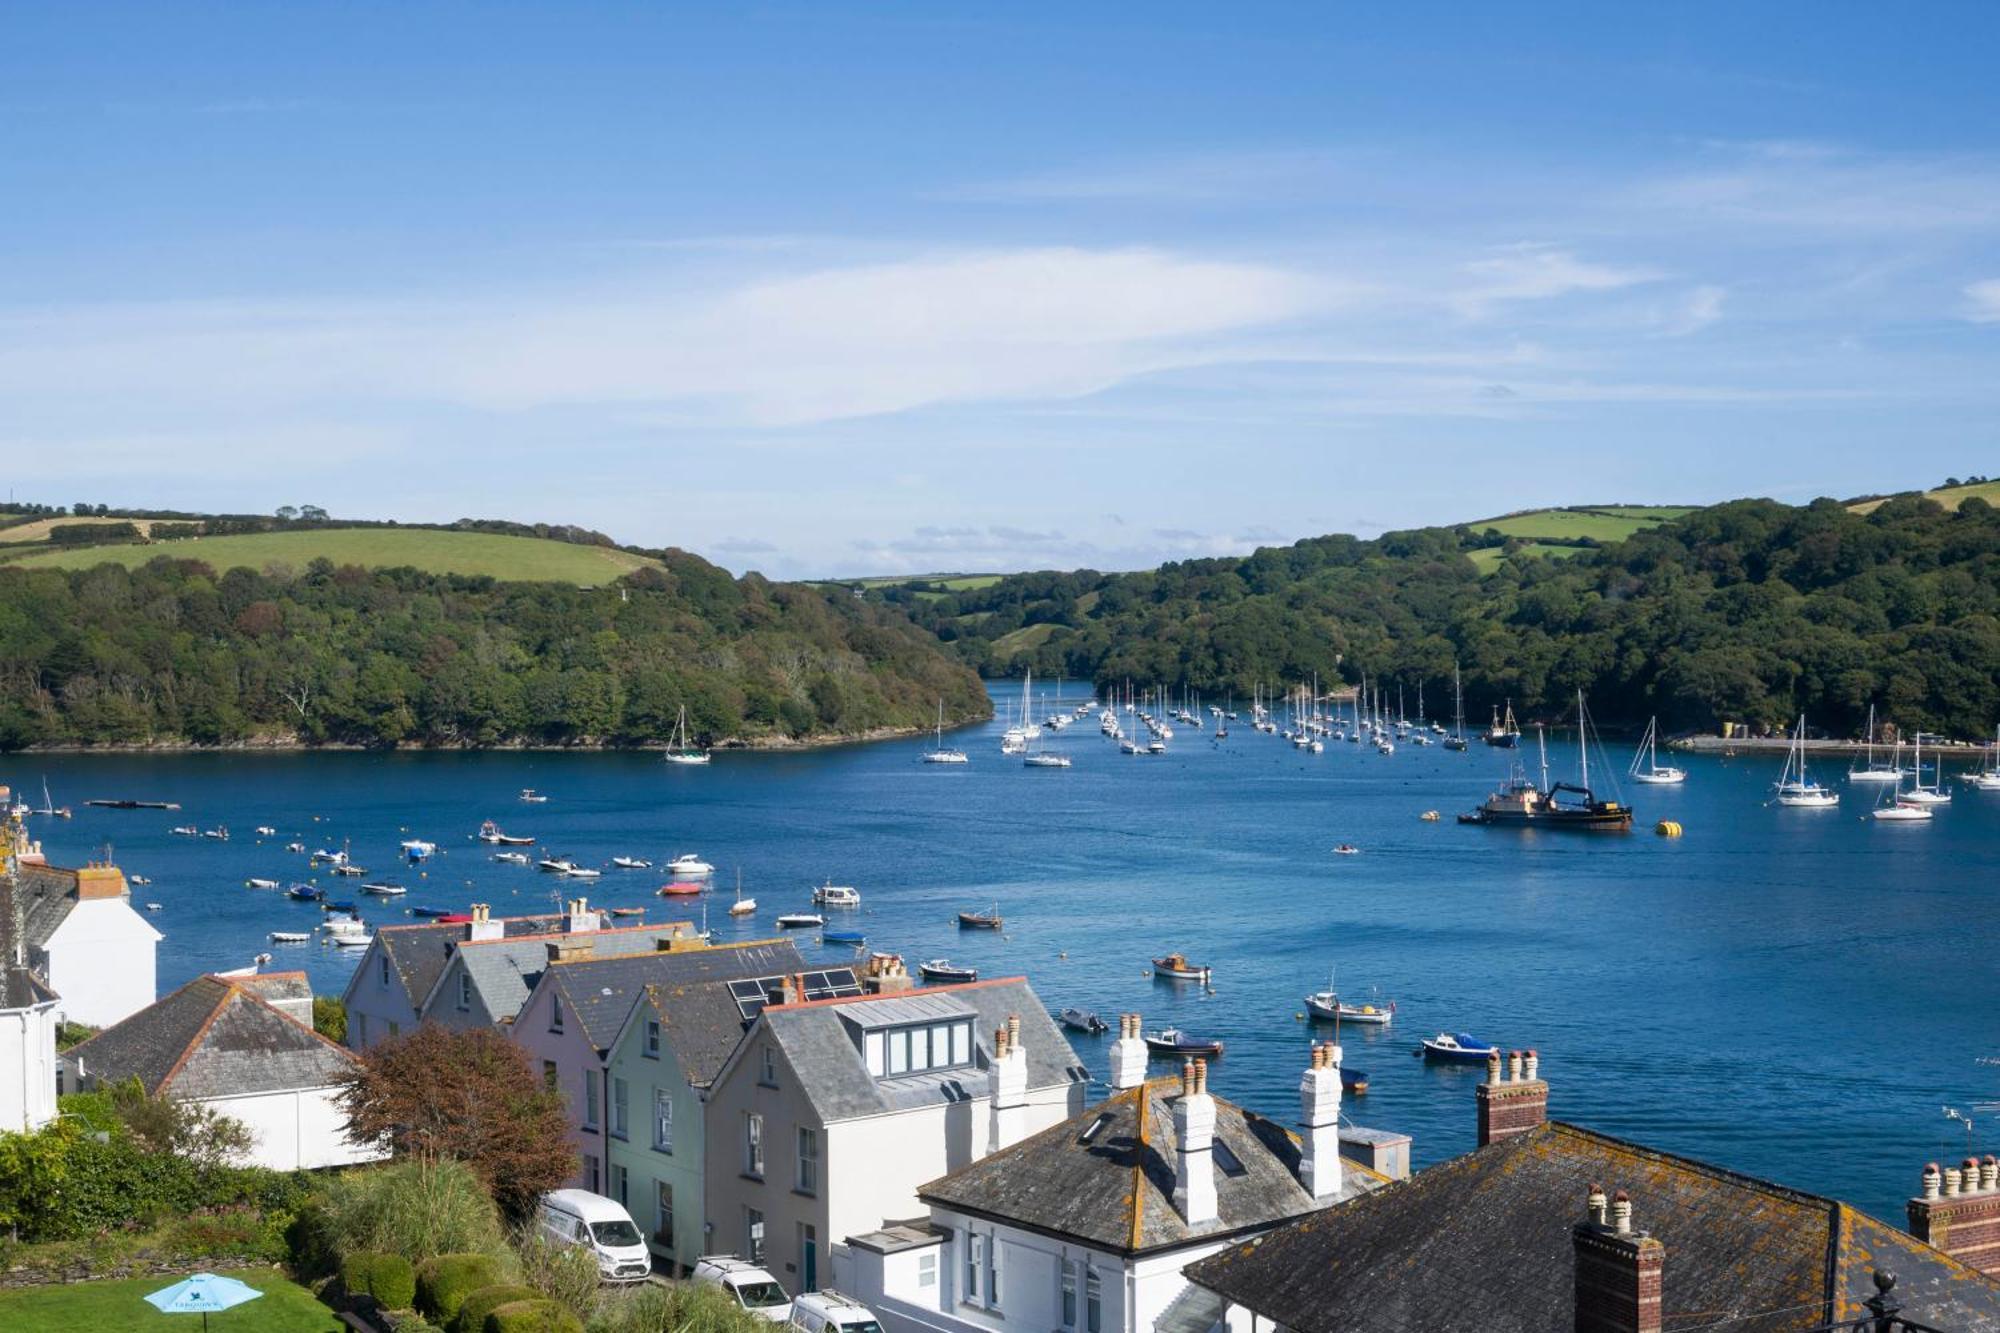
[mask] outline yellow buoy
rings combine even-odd
[[[1670,820],[1661,820],[1655,827],[1655,833],[1662,837],[1675,838],[1682,836],[1684,830],[1681,822]]]

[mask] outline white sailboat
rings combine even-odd
[[[1838,807],[1839,795],[1810,778],[1807,772],[1805,754],[1805,718],[1800,714],[1792,744],[1788,750],[1784,769],[1773,791],[1776,804],[1792,808],[1824,809]]]
[[[969,763],[969,756],[963,751],[944,747],[942,741],[942,701],[940,697],[938,704],[936,735],[936,749],[923,755],[923,762],[933,764],[944,764],[961,765]]]
[[[741,873],[739,868],[737,872],[736,895],[736,902],[728,909],[730,915],[740,917],[755,914],[757,904],[754,898],[744,898],[742,892]]]
[[[1657,759],[1657,718],[1653,717],[1649,722],[1629,770],[1630,776],[1639,783],[1654,785],[1676,785],[1685,783],[1687,773],[1678,767],[1659,765]]]
[[[1028,736],[1033,729],[1031,718],[1031,693],[1032,673],[1031,669],[1025,673],[1019,722],[1010,726],[1003,735],[1001,752],[1006,755],[1017,755],[1026,753]]]
[[[686,706],[682,705],[679,710],[675,732],[665,753],[666,762],[678,765],[696,766],[709,764],[712,756],[706,751],[690,744],[687,728]]]
[[[1899,761],[1894,754],[1886,764],[1877,761],[1874,756],[1875,708],[1871,704],[1864,741],[1865,749],[1861,767],[1851,767],[1847,777],[1850,782],[1881,783],[1892,783],[1900,785],[1903,774]],[[1898,741],[1897,752],[1901,748]]]
[[[1986,762],[1981,768],[1965,775],[1963,781],[1977,791],[2000,792],[2000,729],[1996,729],[1996,740],[1987,750]]]
[[[1884,788],[1881,797],[1871,815],[1875,821],[1894,823],[1920,823],[1932,820],[1935,812],[1921,803],[1909,803],[1903,799],[1899,783],[1897,788]]]
[[[1951,794],[1942,787],[1942,762],[1933,765],[1937,780],[1927,787],[1923,781],[1922,745],[1923,733],[1919,731],[1915,737],[1915,756],[1912,773],[1913,781],[1910,790],[1899,792],[1898,799],[1899,804],[1914,806],[1935,806],[1947,804],[1951,801]]]

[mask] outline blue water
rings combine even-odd
[[[1131,1011],[1228,1042],[1213,1082],[1221,1094],[1289,1120],[1308,1039],[1300,1001],[1336,964],[1344,993],[1395,999],[1398,1019],[1389,1032],[1343,1029],[1348,1064],[1368,1070],[1373,1088],[1347,1105],[1358,1122],[1413,1134],[1420,1164],[1472,1146],[1475,1069],[1430,1067],[1410,1054],[1418,1037],[1446,1028],[1541,1052],[1554,1115],[1850,1201],[1894,1222],[1925,1161],[1969,1146],[1940,1108],[2000,1100],[2000,979],[2000,796],[1963,792],[1926,827],[1869,823],[1866,791],[1829,813],[1765,807],[1777,761],[1692,759],[1685,789],[1627,787],[1641,830],[1628,835],[1552,834],[1459,827],[1450,821],[1503,777],[1508,757],[1475,744],[1467,755],[1405,745],[1391,758],[1342,742],[1313,757],[1250,730],[1246,717],[1221,744],[1180,732],[1167,757],[1123,757],[1086,722],[1050,742],[1075,758],[1071,770],[1029,770],[998,753],[999,723],[956,733],[974,763],[957,769],[918,763],[931,738],[797,754],[723,754],[706,770],[620,754],[375,754],[8,757],[0,777],[78,808],[73,822],[33,821],[53,861],[73,865],[110,843],[121,866],[155,881],[133,896],[160,903],[162,988],[268,950],[337,994],[355,960],[322,945],[269,946],[269,930],[311,928],[318,910],[242,886],[245,877],[311,878],[287,842],[352,847],[357,861],[412,888],[393,905],[362,898],[355,880],[316,877],[375,921],[407,920],[408,905],[542,911],[565,892],[699,919],[700,903],[660,903],[661,873],[609,871],[591,887],[496,863],[472,835],[484,817],[588,863],[693,850],[719,866],[708,918],[723,939],[768,935],[776,912],[807,908],[809,886],[826,878],[860,887],[869,946],[1029,976],[1049,1006]],[[1214,993],[1151,979],[1148,958],[1174,948],[1214,967]],[[954,913],[998,904],[1008,920],[1004,935],[959,934]],[[179,800],[179,813],[85,810],[86,797]],[[395,864],[405,836],[436,839],[440,852],[422,872]],[[725,915],[738,869],[760,915],[743,924]],[[228,843],[171,837],[180,823],[232,828]],[[1080,1055],[1103,1077],[1102,1039],[1075,1038]],[[1997,1147],[1993,1111],[1981,1111],[1973,1147]],[[1678,841],[1644,831],[1663,816],[1685,823]],[[852,956],[797,934],[808,957]],[[553,797],[542,806],[515,800],[530,785]],[[1573,755],[1552,745],[1551,764],[1567,773]]]

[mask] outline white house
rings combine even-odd
[[[60,1060],[72,1085],[85,1090],[137,1078],[148,1094],[194,1101],[245,1124],[254,1138],[245,1162],[286,1170],[342,1166],[386,1156],[383,1146],[353,1140],[335,1097],[335,1077],[356,1065],[358,1057],[294,1017],[302,995],[308,1015],[311,997],[302,972],[238,978],[203,976],[68,1051]]]
[[[21,857],[16,864],[16,906],[27,963],[60,998],[57,1013],[65,1021],[102,1027],[119,1022],[154,1002],[156,991],[156,946],[162,935],[132,906],[125,878],[116,866],[97,862],[72,871]]]
[[[805,1000],[803,983],[795,979],[785,1003],[765,1006],[713,1082],[704,1108],[706,1249],[760,1258],[788,1288],[798,1292],[852,1281],[833,1242],[921,1214],[918,1186],[981,1157],[996,1143],[1011,1143],[1070,1117],[1084,1106],[1088,1074],[1024,978],[1015,978],[856,997]],[[994,1072],[1003,1039],[1012,1053],[998,1077]]]
[[[1300,1085],[1301,1134],[1208,1093],[1206,1064],[1189,1061],[1175,1078],[1150,1081],[1137,1015],[1125,1015],[1112,1054],[1112,1096],[1070,1119],[920,1187],[929,1219],[847,1237],[850,1291],[876,1312],[891,1333],[1149,1333],[1205,1333],[1224,1318],[1220,1300],[1189,1284],[1182,1271],[1188,1264],[1301,1216],[1388,1183],[1389,1176],[1341,1156],[1339,1047],[1315,1047]]]
[[[0,1131],[23,1132],[38,1129],[56,1116],[57,1082],[56,1041],[58,997],[25,967],[0,963]]]

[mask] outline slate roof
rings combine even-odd
[[[57,999],[56,994],[27,968],[20,966],[0,966],[0,1009],[24,1009]]]
[[[1331,1199],[1316,1201],[1297,1180],[1302,1148],[1288,1128],[1215,1096],[1215,1135],[1241,1169],[1225,1170],[1219,1153],[1216,1168],[1218,1220],[1191,1228],[1172,1203],[1178,1141],[1171,1112],[1181,1086],[1178,1075],[1119,1092],[1073,1118],[918,1188],[922,1200],[1125,1255],[1158,1251],[1266,1227],[1355,1196],[1385,1181],[1356,1164],[1346,1162],[1345,1189]]]
[[[1088,1083],[1089,1074],[1024,977],[914,990],[878,997],[822,1000],[764,1008],[761,1018],[787,1058],[822,1124],[969,1099],[984,1094],[993,1032],[1012,1015],[1019,1015],[1029,1089]],[[974,1019],[975,1067],[876,1080],[866,1069],[858,1033],[869,1007],[908,1005],[917,997],[940,1006],[935,1016],[969,1011]]]
[[[16,899],[23,926],[23,940],[27,948],[35,950],[43,949],[77,904],[77,871],[35,862],[17,863]]]
[[[465,941],[467,927],[464,923],[430,923],[382,926],[376,931],[375,946],[387,954],[413,1011],[419,1010],[447,966],[456,947]],[[559,914],[503,918],[501,922],[506,937],[545,934],[561,930],[563,919]]]
[[[578,1021],[590,1043],[601,1052],[609,1049],[646,991],[663,997],[666,1010],[689,1009],[687,1020],[675,1024],[673,1049],[686,1066],[691,1054],[698,1054],[711,1079],[743,1033],[744,1024],[726,982],[806,971],[806,963],[790,941],[779,941],[563,962],[549,969],[549,983],[558,988],[569,1016]],[[695,1051],[683,1050],[679,1037],[702,1038],[691,1043]],[[726,1038],[727,1046],[708,1063],[714,1048]],[[726,1009],[727,1021],[718,1023]]]
[[[1574,1225],[1582,1219],[1585,1192],[1591,1182],[1632,1195],[1635,1225],[1664,1244],[1664,1325],[1668,1330],[1725,1322],[1732,1333],[1777,1333],[1861,1316],[1876,1267],[1895,1272],[1907,1317],[1955,1330],[2000,1329],[2000,1285],[1916,1240],[1845,1205],[1557,1122],[1550,1123],[1431,1168],[1337,1209],[1317,1213],[1187,1267],[1191,1280],[1298,1333],[1413,1333],[1476,1328],[1485,1333],[1542,1333],[1574,1324]]]
[[[329,1086],[337,1074],[359,1063],[356,1056],[273,1007],[249,987],[219,976],[200,977],[72,1049],[63,1058],[84,1077],[103,1084],[137,1077],[149,1094],[204,1099]]]
[[[553,932],[487,941],[463,942],[458,949],[486,1012],[501,1022],[511,1022],[521,1011],[548,964],[548,946],[550,940],[564,938],[559,924]],[[663,922],[601,930],[589,933],[593,959],[657,954],[659,939],[688,936],[693,926],[687,922]],[[625,1013],[631,1008],[627,999]]]

